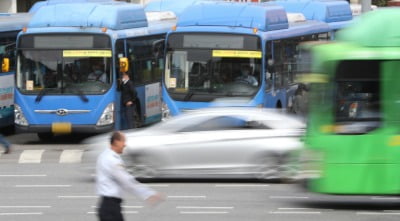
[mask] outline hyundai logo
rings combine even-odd
[[[60,116],[64,116],[68,114],[68,110],[66,109],[57,109],[56,112],[56,114]]]

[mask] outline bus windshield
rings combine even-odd
[[[112,81],[111,68],[111,50],[109,47],[109,40],[103,36],[56,36],[24,36],[20,41],[21,48],[18,53],[17,62],[17,87],[23,94],[38,94],[44,91],[48,94],[104,94],[111,86]],[[55,41],[61,44],[53,44],[63,48],[53,48],[44,42],[53,42]]]
[[[173,99],[181,101],[200,101],[207,102],[222,97],[234,96],[249,97],[254,96],[257,92],[261,84],[261,44],[259,38],[255,36],[245,35],[211,34],[202,34],[185,33],[181,34],[171,34],[168,40],[165,77],[164,77],[166,88]]]

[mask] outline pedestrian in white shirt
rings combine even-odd
[[[124,221],[121,211],[121,205],[123,192],[126,191],[133,193],[150,204],[154,205],[158,202],[163,200],[163,196],[152,189],[140,183],[131,175],[127,172],[124,166],[124,163],[120,156],[125,146],[126,137],[121,131],[117,131],[112,134],[110,141],[111,146],[104,151],[97,159],[96,172],[97,173],[96,182],[97,193],[100,197],[98,212],[99,221]]]

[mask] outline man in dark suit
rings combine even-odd
[[[121,97],[122,107],[122,114],[125,116],[127,128],[124,129],[131,129],[136,127],[135,117],[136,113],[136,98],[137,94],[133,83],[130,79],[129,75],[125,72],[122,75]]]

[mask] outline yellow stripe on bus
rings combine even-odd
[[[111,57],[112,55],[111,50],[63,50],[63,57]]]
[[[262,56],[262,55],[261,51],[249,51],[231,50],[213,50],[212,52],[212,56],[215,57],[228,57],[247,58],[261,58]]]

